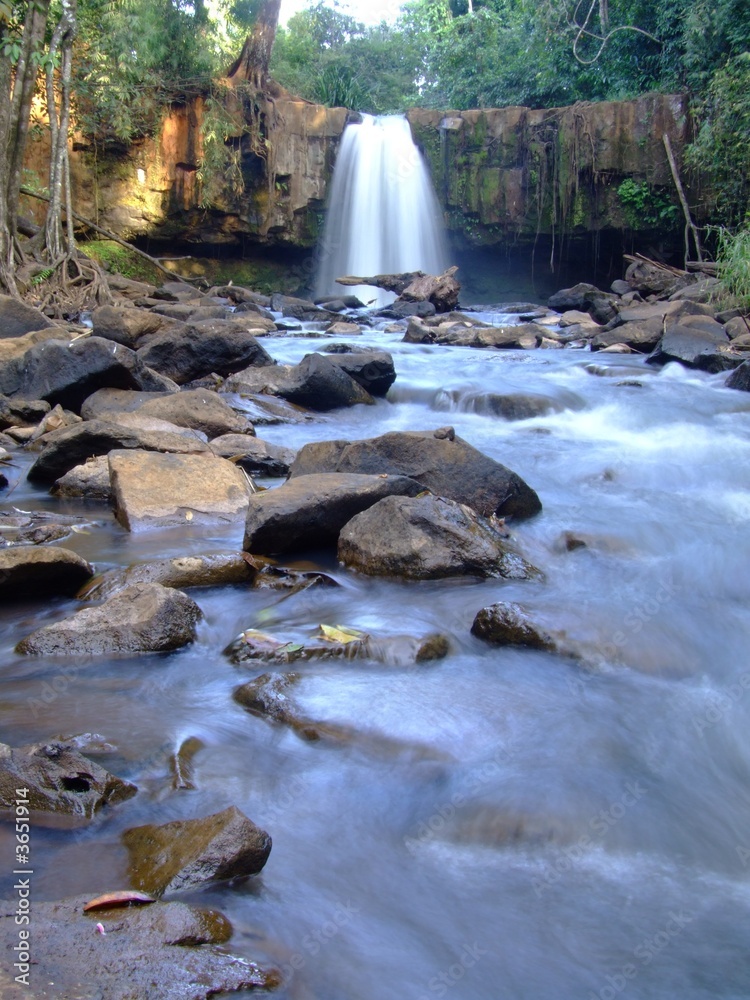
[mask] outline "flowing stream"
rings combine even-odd
[[[35,900],[121,888],[127,883],[121,831],[138,824],[204,816],[234,804],[273,835],[274,847],[262,877],[186,896],[222,909],[235,925],[234,952],[286,970],[280,1000],[412,1000],[448,996],[462,1000],[746,999],[750,994],[748,935],[750,916],[750,586],[747,568],[750,502],[750,396],[723,388],[721,377],[574,350],[509,352],[405,344],[381,322],[360,340],[392,351],[399,376],[388,399],[291,426],[259,428],[259,436],[296,448],[311,440],[371,437],[393,429],[431,429],[451,424],[462,438],[521,474],[543,499],[543,514],[512,529],[517,542],[546,579],[532,582],[453,580],[411,583],[361,578],[340,569],[331,554],[312,553],[295,565],[320,565],[342,584],[287,596],[237,587],[191,592],[206,614],[197,643],[175,654],[64,662],[19,657],[12,648],[35,627],[74,611],[75,601],[57,600],[5,607],[0,620],[4,685],[0,707],[2,740],[14,745],[92,731],[118,747],[100,763],[139,786],[139,794],[79,832],[35,826],[32,841]],[[345,723],[363,735],[346,747],[301,741],[292,731],[248,714],[232,700],[233,688],[265,670],[231,666],[221,650],[247,627],[310,634],[322,621],[387,634],[446,633],[452,645],[446,660],[417,667],[366,662],[306,663],[295,695],[306,717]],[[90,513],[96,524],[67,543],[102,569],[164,555],[237,549],[242,528],[125,533],[102,506],[70,502],[65,510]],[[520,601],[551,629],[563,630],[587,652],[583,659],[486,645],[469,634],[475,612],[497,600]],[[549,415],[511,423],[485,412],[483,397],[504,392],[534,393],[550,399]],[[172,791],[169,756],[188,737],[200,738],[195,791]],[[296,361],[325,342],[294,335],[263,340],[279,361]],[[54,501],[22,480],[3,506],[52,507]],[[588,547],[569,552],[559,539],[568,530],[589,539]],[[0,857],[11,857],[11,829],[0,825]]]
[[[404,116],[363,117],[362,122],[348,125],[342,138],[331,188],[326,226],[318,252],[317,295],[322,296],[350,293],[359,296],[362,301],[379,305],[393,301],[394,295],[369,286],[344,287],[336,282],[337,278],[350,275],[368,276],[421,270],[429,274],[441,274],[448,266],[440,210],[427,168],[413,140],[409,123]]]

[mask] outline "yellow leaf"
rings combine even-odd
[[[330,641],[342,644],[347,644],[355,641],[359,641],[365,638],[366,634],[360,631],[343,626],[332,626],[321,624],[321,629],[322,637]]]

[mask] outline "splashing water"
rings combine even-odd
[[[355,294],[365,302],[383,305],[393,300],[393,294],[368,286],[348,288],[337,283],[336,278],[351,275],[368,276],[419,270],[439,275],[448,265],[440,210],[425,163],[413,141],[408,121],[402,116],[373,117],[365,115],[361,124],[351,124],[345,129],[331,188],[329,213],[320,249],[316,292],[318,296],[334,294]]]

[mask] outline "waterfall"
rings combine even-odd
[[[394,295],[369,286],[346,288],[336,283],[335,278],[348,275],[366,276],[422,270],[427,273],[440,274],[448,265],[440,208],[425,164],[413,140],[409,123],[404,116],[368,117],[359,124],[351,124],[345,129],[331,187],[328,216],[319,252],[316,292],[318,296],[348,293],[358,295],[363,302],[381,305],[393,301]]]

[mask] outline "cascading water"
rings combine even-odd
[[[318,295],[353,293],[366,302],[381,305],[393,300],[393,295],[367,285],[347,289],[336,282],[336,278],[348,275],[366,276],[422,270],[427,273],[439,274],[449,265],[439,207],[426,166],[413,140],[408,120],[401,116],[373,117],[364,115],[362,123],[349,125],[345,130],[331,188],[329,213],[320,250],[316,291]]]

